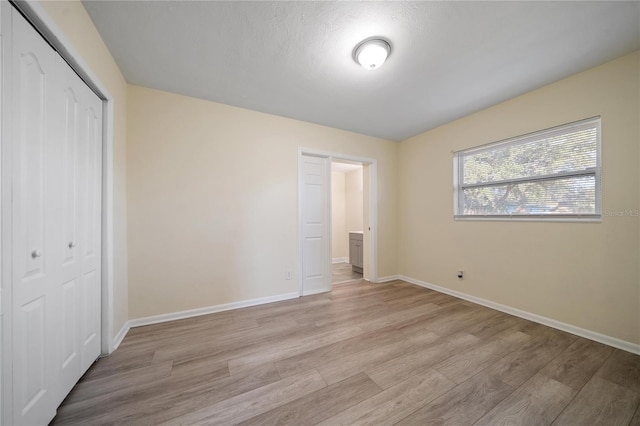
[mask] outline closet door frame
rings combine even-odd
[[[114,337],[114,314],[113,295],[114,267],[113,244],[114,240],[113,199],[114,176],[113,169],[113,126],[114,106],[113,97],[53,20],[38,1],[11,0],[11,4],[6,1],[0,1],[0,71],[0,95],[1,99],[0,112],[0,209],[1,213],[0,236],[0,278],[2,282],[0,288],[0,335],[2,351],[0,355],[2,374],[2,380],[0,384],[0,424],[11,424],[13,403],[12,399],[11,318],[12,243],[11,238],[11,180],[11,155],[8,137],[12,120],[10,108],[6,108],[8,83],[10,77],[8,61],[11,56],[11,43],[10,10],[13,6],[21,12],[76,72],[102,101],[102,209],[101,239],[102,243],[101,278],[101,355],[107,355],[113,352],[126,332],[124,328]]]

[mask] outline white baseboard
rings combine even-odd
[[[347,257],[340,257],[336,258],[332,258],[332,262],[333,264],[342,263],[349,263],[349,258]]]
[[[401,279],[400,276],[396,275],[390,275],[392,276],[378,277],[378,280],[377,278],[376,283],[383,283],[392,281],[396,280]]]
[[[487,300],[474,296],[402,275],[394,275],[378,278],[377,282],[382,283],[399,279],[419,286],[427,288],[516,316],[595,341],[636,354],[640,354],[640,345],[578,327],[549,318]],[[134,327],[159,323],[218,312],[297,298],[299,293],[291,293],[248,300],[172,313],[146,317],[127,321],[114,338],[113,344],[114,350],[118,348],[130,329]],[[316,291],[304,295],[318,294],[324,291]]]
[[[116,335],[114,338],[113,343],[113,351],[115,351],[119,346],[122,342],[124,338],[125,338],[131,327],[130,321],[127,321]]]
[[[203,315],[235,309],[252,306],[270,303],[297,298],[299,297],[299,293],[290,293],[253,299],[206,307],[152,316],[129,320],[130,327],[135,327],[160,323]]]
[[[636,354],[640,354],[640,345],[609,336],[593,331],[578,327],[549,318],[511,307],[443,287],[439,286],[402,275],[398,275],[397,278],[416,285],[427,288],[478,304],[522,318],[566,332]]]

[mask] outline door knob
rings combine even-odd
[[[68,245],[69,249],[73,249],[75,246],[74,241],[73,243],[72,241],[68,243]]]
[[[34,259],[41,257],[42,253],[41,252],[37,250],[33,250],[31,253],[31,257]]]

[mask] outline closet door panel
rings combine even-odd
[[[79,324],[79,311],[78,313],[79,297],[77,278],[62,284],[62,304],[61,309],[62,317],[62,326],[63,334],[61,340],[61,371],[70,371],[70,375],[75,379],[71,385],[71,388],[79,378],[80,369],[79,366],[79,333],[77,332]],[[72,367],[77,364],[77,368]],[[72,372],[69,370],[76,370]]]
[[[100,295],[99,276],[96,271],[91,271],[82,276],[82,304],[81,302],[82,313],[82,368],[83,373],[87,370],[100,354],[100,317],[95,315],[100,312]]]
[[[82,292],[83,296],[81,306],[83,320],[82,361],[82,373],[86,370],[100,354],[101,300],[101,171],[102,129],[102,104],[98,97],[87,87],[83,85],[82,116],[83,123],[80,154],[81,192],[80,202],[81,246]]]
[[[84,124],[85,138],[83,141],[83,156],[82,161],[84,174],[82,200],[83,236],[83,244],[82,248],[83,258],[83,262],[89,261],[96,256],[95,237],[93,230],[95,225],[95,175],[94,171],[95,163],[94,159],[96,149],[93,136],[95,125],[96,116],[92,108],[88,107],[84,111]]]
[[[15,362],[21,383],[17,387],[20,413],[15,413],[24,418],[39,417],[32,414],[42,405],[46,411],[46,406],[50,391],[50,381],[47,376],[48,370],[46,363],[47,356],[46,327],[46,312],[47,298],[43,296],[28,301],[20,307],[19,319],[21,324],[18,330],[20,334],[18,344],[24,355],[24,359],[16,358]]]
[[[62,296],[62,312],[60,356],[58,357],[60,377],[59,381],[58,402],[62,401],[81,376],[81,315],[80,310],[81,298],[79,257],[77,248],[79,228],[78,221],[79,206],[78,199],[78,153],[81,124],[80,114],[81,108],[75,73],[58,57],[63,77],[60,86],[60,107],[63,113],[61,140],[61,149],[62,155],[60,172],[61,180],[60,192],[61,231],[56,242],[57,249],[61,253],[60,262],[57,266],[60,271],[56,285]]]
[[[75,73],[70,69],[66,71],[67,77],[64,90],[64,130],[62,143],[63,147],[62,173],[64,180],[62,191],[63,200],[62,209],[63,222],[64,250],[63,267],[69,269],[77,263],[78,257],[76,248],[77,244],[78,224],[78,141],[81,121],[79,116],[80,108],[78,97],[73,86]]]
[[[80,322],[79,310],[80,292],[79,279],[74,279],[64,283],[60,286],[62,293],[60,311],[61,317],[60,340],[59,344],[60,356],[57,357],[59,374],[57,382],[57,389],[55,393],[56,406],[60,405],[66,396],[81,377],[80,330]]]
[[[21,195],[14,198],[15,205],[23,215],[13,218],[21,236],[17,242],[21,243],[21,255],[16,263],[18,277],[25,282],[45,275],[44,263],[48,256],[43,253],[45,240],[44,230],[45,206],[45,184],[46,152],[45,127],[46,123],[45,96],[46,76],[40,62],[33,52],[27,52],[19,57],[18,71],[19,87],[22,99],[15,111],[17,113],[18,137],[21,143],[14,147],[20,161],[15,165],[14,186],[14,195]]]
[[[51,49],[19,14],[12,11],[13,40],[11,96],[13,120],[12,139],[13,171],[12,194],[13,320],[14,424],[46,424],[55,414],[56,353],[59,299],[51,283],[55,264],[55,205],[57,198],[57,170],[59,154],[57,149],[56,130],[58,119],[55,115],[54,86],[56,80],[55,55]]]

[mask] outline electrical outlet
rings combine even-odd
[[[287,280],[291,280],[292,278],[292,272],[290,271],[286,271],[285,278]]]

